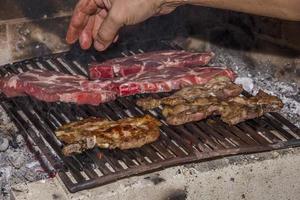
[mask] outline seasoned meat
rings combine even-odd
[[[124,149],[137,148],[142,146],[145,144],[153,142],[159,138],[160,132],[159,127],[161,124],[159,121],[149,115],[146,115],[142,117],[136,117],[121,119],[117,121],[111,121],[106,119],[96,118],[90,118],[79,121],[73,122],[62,126],[55,132],[58,139],[66,144],[63,149],[63,153],[66,155],[69,155],[73,153],[79,153],[85,150],[93,148],[94,146],[98,146],[101,148],[116,149],[114,148]]]
[[[274,112],[278,111],[283,107],[283,103],[278,97],[272,96],[260,90],[256,96],[248,98],[244,97],[235,97],[223,100],[221,100],[215,97],[211,97],[201,98],[197,99],[192,102],[174,106],[166,106],[163,110],[163,114],[166,118],[168,124],[174,125],[178,125],[194,121],[198,121],[206,118],[212,115],[221,115],[221,120],[230,125],[234,125],[246,120],[255,118],[259,117],[268,112]]]
[[[166,50],[164,51],[158,51],[145,53],[141,53],[136,55],[126,57],[116,58],[100,63],[91,63],[89,67],[89,73],[92,80],[100,79],[104,79],[118,77],[123,77],[135,74],[136,75],[144,74],[151,71],[159,71],[168,68],[178,68],[196,66],[202,66],[207,64],[215,54],[211,52],[203,53],[194,53],[185,51],[171,50]]]
[[[205,83],[205,84],[189,86],[182,89],[176,92],[172,95],[161,99],[157,99],[150,97],[151,98],[139,99],[136,104],[146,110],[152,109],[161,105],[165,105],[174,106],[176,105],[190,102],[196,99],[213,96],[219,99],[226,99],[226,98],[240,95],[243,89],[241,85],[237,85],[232,83],[231,79],[225,76],[218,76]]]

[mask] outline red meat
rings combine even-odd
[[[169,50],[165,51],[159,51],[139,54],[132,56],[112,59],[101,63],[92,63],[89,68],[89,72],[91,80],[103,79],[117,77],[124,77],[130,75],[139,73],[144,74],[145,72],[152,71],[164,70],[165,68],[169,68],[173,67],[180,68],[188,66],[190,67],[195,65],[199,66],[206,65],[211,59],[215,55],[211,52],[203,53],[195,53],[184,51]]]
[[[16,75],[8,76],[1,79],[0,84],[0,88],[3,93],[10,97],[17,96],[26,95],[33,96],[38,99],[48,102],[55,102],[59,101],[64,102],[71,102],[79,104],[85,104],[98,105],[98,104],[114,100],[116,97],[116,93],[112,91],[105,90],[100,88],[85,88],[82,86],[86,82],[90,82],[86,77],[80,76],[69,75],[53,71],[32,70],[27,72]]]
[[[124,77],[117,78],[105,81],[98,80],[84,83],[86,88],[102,88],[108,90],[115,91],[118,96],[126,96],[144,93],[152,93],[167,92],[189,86],[197,84],[204,84],[213,78],[219,76],[224,76],[228,77],[232,80],[234,80],[236,76],[234,72],[230,69],[222,67],[186,67],[184,68],[165,68],[159,71],[153,71],[145,73],[140,73]]]

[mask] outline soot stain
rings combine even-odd
[[[187,198],[187,191],[185,190],[176,190],[172,192],[166,199],[167,200],[186,200]]]
[[[161,175],[157,174],[155,175],[150,177],[149,175],[149,177],[145,177],[145,180],[149,180],[155,185],[157,185],[161,183],[167,181],[163,178],[159,176]]]

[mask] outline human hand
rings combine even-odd
[[[121,27],[128,25],[133,25],[141,22],[153,16],[158,15],[167,14],[173,11],[178,6],[182,4],[182,0],[80,0],[76,6],[68,30],[66,39],[69,44],[75,43],[78,39],[80,44],[81,48],[86,49],[90,48],[93,42],[95,49],[101,51],[105,50],[110,44],[118,39],[118,32]]]

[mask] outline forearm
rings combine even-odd
[[[231,10],[241,12],[249,13],[259,15],[272,17],[289,20],[296,21],[300,21],[300,0],[163,0],[167,3],[181,4],[189,4],[217,8]]]

